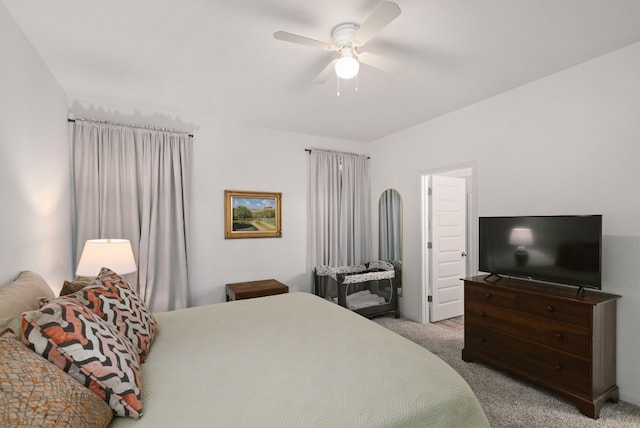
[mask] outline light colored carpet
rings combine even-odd
[[[587,428],[594,427],[621,428],[640,427],[640,407],[621,401],[616,404],[607,402],[600,412],[600,419],[594,420],[582,415],[572,403],[559,396],[517,379],[483,364],[475,362],[467,363],[460,358],[463,345],[463,324],[458,320],[426,325],[402,319],[387,317],[373,319],[377,323],[401,335],[434,353],[450,365],[467,381],[479,400],[492,427],[524,428],[573,427]]]

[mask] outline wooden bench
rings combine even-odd
[[[288,286],[285,285],[274,279],[266,279],[268,280],[263,280],[244,282],[226,284],[226,300],[230,301],[260,297],[288,293]]]

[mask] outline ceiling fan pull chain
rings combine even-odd
[[[359,91],[358,90],[358,75],[356,75],[355,78],[355,92]]]
[[[340,96],[340,78],[338,77],[336,77],[337,85],[337,96]]]

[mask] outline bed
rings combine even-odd
[[[109,425],[114,428],[137,427],[357,427],[489,427],[488,422],[477,400],[468,385],[451,367],[423,348],[361,316],[312,294],[297,292],[254,299],[242,300],[155,314],[157,329],[153,343],[141,365],[143,416],[139,419],[115,416]]]
[[[157,336],[146,362],[142,367],[144,415],[139,421],[122,418],[113,419],[112,427],[206,426],[239,427],[482,427],[488,424],[477,401],[467,384],[453,369],[437,357],[415,344],[362,317],[313,295],[302,293],[289,293],[275,296],[224,303],[155,315],[159,326]]]

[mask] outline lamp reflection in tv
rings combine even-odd
[[[525,266],[529,258],[529,255],[525,247],[533,244],[533,236],[532,232],[530,228],[513,228],[510,235],[509,242],[512,245],[516,245],[517,247],[514,255],[517,267]]]

